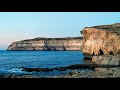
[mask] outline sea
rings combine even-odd
[[[23,68],[50,68],[63,67],[71,65],[80,64],[89,63],[89,61],[84,60],[84,57],[81,51],[14,51],[0,50],[0,75],[9,74],[23,75],[25,74],[36,75],[45,77],[50,76],[55,76],[64,74],[68,72],[69,72],[69,70],[63,71],[57,71],[57,70],[46,72],[28,72],[23,70]]]

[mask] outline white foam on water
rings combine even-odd
[[[8,72],[15,73],[22,73],[22,71],[23,73],[22,68],[11,68],[13,69],[8,69]]]
[[[12,73],[17,74],[31,74],[22,70],[24,69],[20,68],[12,68],[10,69],[0,69],[0,73],[5,73],[14,74]]]

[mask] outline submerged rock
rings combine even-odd
[[[96,69],[94,68],[98,66],[95,64],[74,64],[76,65],[71,65],[63,67],[47,68],[30,68],[20,67],[24,70],[22,71],[33,72],[49,72],[54,70],[61,71],[69,70],[80,69]]]

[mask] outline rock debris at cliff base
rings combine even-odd
[[[58,76],[53,76],[49,78],[120,78],[120,67],[114,67],[106,68],[98,67],[100,68],[95,68],[94,72],[93,70],[86,71],[88,72],[83,71],[81,72],[76,70],[72,70],[74,71],[68,73],[64,75]]]
[[[120,67],[111,67],[107,68],[97,67],[99,68],[95,68],[95,70],[88,70],[90,69],[80,71],[74,70],[72,70],[72,71],[62,75],[58,76],[46,76],[48,77],[43,76],[31,75],[18,75],[12,74],[0,75],[0,78],[120,78]]]

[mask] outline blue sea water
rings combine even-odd
[[[20,67],[35,68],[49,68],[60,67],[67,66],[75,64],[81,64],[85,63],[83,57],[84,59],[84,57],[81,51],[9,51],[1,50],[0,53],[0,74],[8,74],[6,73],[11,74],[31,74],[28,72],[22,71],[22,68]],[[44,75],[48,75],[48,73],[47,72],[41,73],[35,73],[34,71],[34,74]],[[49,72],[49,75],[53,75],[53,72]],[[59,71],[54,71],[54,74],[58,74],[57,72]]]

